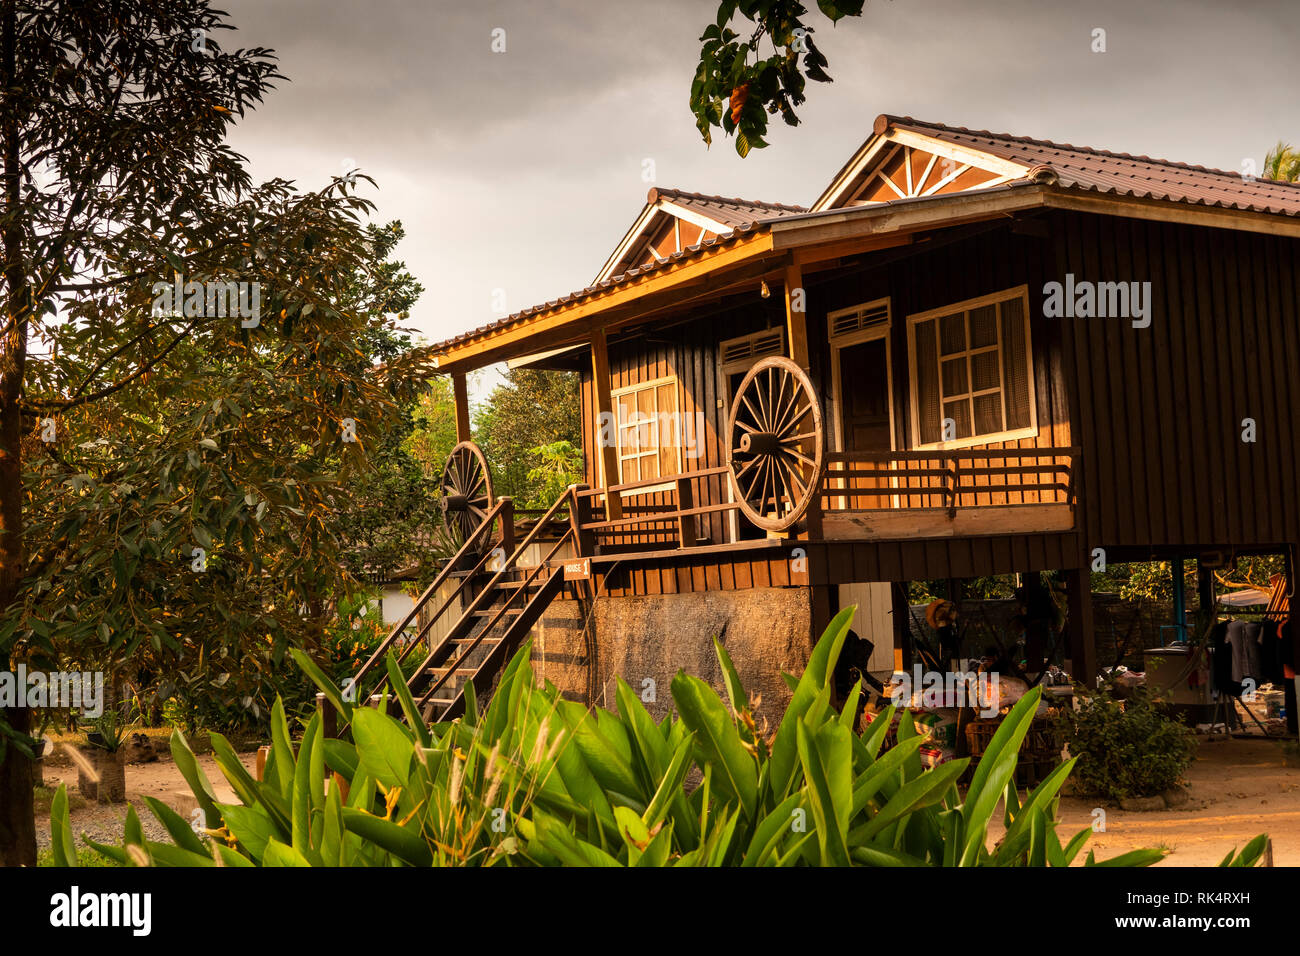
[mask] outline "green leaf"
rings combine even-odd
[[[352,729],[361,769],[388,789],[397,786],[407,787],[414,745],[407,731],[393,719],[375,709],[360,706],[353,714]]]
[[[217,806],[214,792],[204,772],[198,764],[197,760],[183,734],[178,730],[173,730],[170,740],[170,749],[176,766],[190,788],[203,812],[205,822],[212,828],[219,828],[222,824],[222,816]]]
[[[174,842],[181,848],[204,856],[209,852],[207,847],[194,831],[190,823],[169,806],[156,798],[145,796],[144,800],[157,819],[162,823]]]
[[[797,726],[797,746],[812,805],[822,866],[850,866],[847,834],[853,803],[853,786],[851,731],[837,723],[823,726],[814,734],[802,720]]]
[[[343,813],[344,824],[347,830],[378,846],[407,864],[420,867],[430,867],[433,862],[432,853],[428,845],[417,832],[364,811],[345,807]]]
[[[695,734],[696,748],[700,764],[709,766],[714,771],[714,783],[720,793],[730,801],[737,802],[750,820],[756,815],[758,772],[754,757],[743,746],[734,718],[713,690],[702,681],[679,671],[672,681],[672,695],[683,722]]]
[[[783,799],[789,793],[798,764],[796,725],[816,699],[821,689],[827,685],[852,621],[855,608],[849,607],[838,613],[832,620],[815,646],[803,675],[799,678],[772,745],[770,761],[770,779],[772,791],[776,798]]]
[[[263,866],[270,867],[310,867],[311,863],[303,855],[299,850],[271,838],[267,843],[262,860]]]
[[[79,865],[75,844],[71,833],[70,816],[67,793],[65,784],[60,784],[51,804],[51,840],[54,863],[56,867],[74,867]]]

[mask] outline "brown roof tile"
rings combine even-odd
[[[986,131],[954,127],[886,114],[876,119],[876,132],[892,127],[912,130],[953,144],[971,148],[1032,167],[1047,166],[1056,174],[1060,185],[1100,192],[1195,204],[1227,207],[1300,217],[1300,184],[1264,179],[1246,180],[1240,173],[1177,162]]]
[[[806,212],[806,208],[802,206],[709,195],[668,188],[653,187],[648,193],[647,203],[652,205],[661,198],[691,210],[725,225],[733,227],[765,219],[771,219]]]
[[[1261,179],[1248,181],[1238,173],[1170,161],[993,132],[955,127],[884,114],[876,119],[875,132],[884,133],[890,126],[908,129],[958,145],[982,151],[1030,167],[1025,179],[1010,185],[1055,181],[1061,186],[1107,193],[1300,217],[1300,184]],[[731,226],[732,230],[649,264],[620,273],[574,293],[537,305],[429,347],[434,352],[468,341],[485,332],[507,328],[535,314],[589,296],[713,246],[726,243],[769,222],[808,213],[804,207],[700,194],[665,188],[651,188],[648,201],[664,198]],[[946,198],[937,195],[907,202],[930,202]]]

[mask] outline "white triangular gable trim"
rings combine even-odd
[[[860,204],[851,198],[875,176],[877,182],[885,180],[898,198],[930,195],[971,168],[983,170],[991,174],[991,179],[970,188],[974,190],[988,188],[1025,176],[1030,167],[969,147],[957,145],[915,131],[891,127],[886,133],[873,135],[860,149],[812,206],[812,212]],[[900,151],[910,149],[928,153],[933,157],[921,177],[922,182],[908,186],[924,186],[920,189],[901,190],[881,172]],[[959,165],[940,180],[933,179],[933,168],[937,160],[950,160]]]
[[[659,198],[655,203],[646,205],[642,212],[603,266],[592,284],[596,284],[620,272],[619,264],[640,244],[645,242],[663,226],[660,214],[676,219],[681,223],[680,248],[685,248],[696,243],[702,229],[717,234],[731,231],[732,227],[701,214],[697,211],[687,209],[665,198]]]

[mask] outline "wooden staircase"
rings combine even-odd
[[[466,712],[465,688],[472,684],[477,700],[489,695],[500,672],[565,585],[564,563],[583,552],[578,497],[584,486],[571,486],[530,528],[517,545],[512,499],[500,499],[431,584],[358,672],[353,685],[359,693],[364,689],[373,704],[385,700],[388,681],[385,659],[395,648],[411,694],[427,724],[453,720]],[[413,669],[407,662],[418,647],[428,651]],[[430,640],[428,635],[442,629],[441,639]],[[424,619],[412,636],[407,629]],[[460,580],[448,595],[448,586]]]

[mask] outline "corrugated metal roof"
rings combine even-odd
[[[877,133],[887,126],[909,130],[1029,166],[1047,166],[1055,173],[1061,186],[1105,193],[1193,204],[1227,207],[1266,213],[1300,216],[1300,184],[1256,178],[1248,181],[1240,172],[1219,170],[1166,160],[986,131],[955,127],[885,114],[876,121]]]

